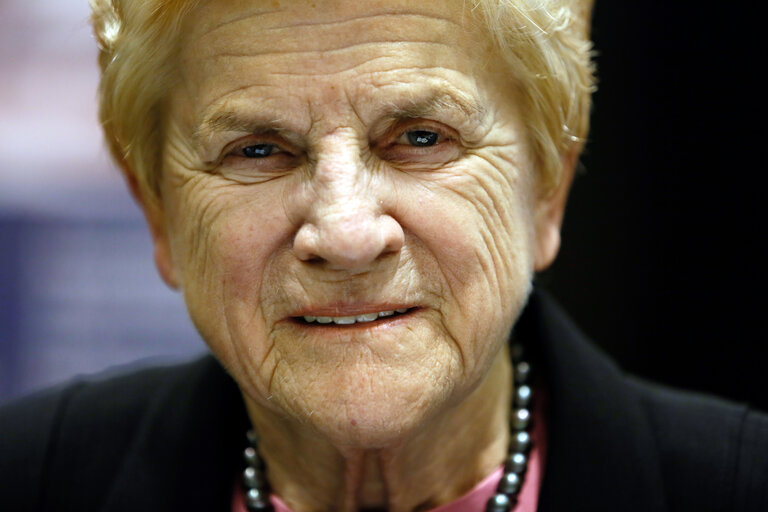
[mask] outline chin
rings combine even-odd
[[[385,449],[395,447],[403,443],[410,438],[431,419],[434,413],[434,408],[423,408],[406,410],[386,403],[371,402],[364,407],[344,407],[341,415],[335,417],[332,413],[325,417],[313,417],[312,421],[316,428],[334,445],[353,449],[370,450]]]
[[[381,449],[394,446],[405,441],[431,420],[452,398],[452,386],[443,384],[450,381],[446,377],[438,378],[426,369],[400,368],[396,370],[369,370],[365,374],[355,373],[336,377],[330,382],[319,379],[311,389],[305,388],[299,420],[310,423],[324,437],[335,445],[362,449]]]

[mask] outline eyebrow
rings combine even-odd
[[[458,92],[444,90],[428,96],[424,99],[413,99],[404,104],[398,103],[392,103],[382,109],[379,113],[394,118],[410,118],[431,117],[442,111],[458,111],[468,118],[483,118],[488,110],[473,98]]]
[[[244,116],[240,113],[230,110],[227,110],[215,113],[210,117],[204,120],[193,133],[193,139],[198,146],[204,138],[218,132],[224,132],[228,131],[252,133],[272,133],[280,131],[280,124],[278,119],[264,116]]]
[[[441,89],[430,93],[409,99],[399,98],[395,101],[383,105],[374,112],[374,118],[407,119],[436,117],[440,112],[451,111],[457,111],[469,119],[483,119],[488,110],[468,94]],[[250,133],[278,133],[286,131],[280,119],[264,115],[247,115],[231,110],[224,110],[213,114],[202,122],[193,134],[193,139],[199,146],[203,139],[216,133],[228,131]]]

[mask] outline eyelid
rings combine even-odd
[[[440,138],[438,144],[460,139],[457,131],[438,121],[427,119],[416,118],[412,119],[407,119],[396,122],[390,127],[381,139],[382,142],[376,146],[385,147],[394,144],[408,132],[422,130],[437,133]]]
[[[245,147],[257,145],[271,145],[275,146],[276,150],[273,154],[295,154],[297,149],[283,138],[276,134],[248,134],[226,145],[221,153],[221,160],[229,156],[234,156],[247,158],[241,154],[236,154]]]
[[[456,131],[440,124],[430,123],[416,123],[403,129],[398,137],[394,139],[394,143],[399,144],[403,144],[418,150],[425,150],[460,140],[460,139]],[[413,146],[406,142],[398,142],[401,138],[406,137],[408,133],[415,131],[423,131],[435,133],[438,135],[438,139],[434,145],[425,147]]]

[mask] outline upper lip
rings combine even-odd
[[[314,316],[317,317],[338,317],[355,316],[406,308],[410,309],[416,306],[412,304],[389,302],[384,303],[368,304],[356,304],[334,303],[304,307],[291,314],[292,317]]]

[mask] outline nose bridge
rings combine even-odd
[[[359,269],[370,264],[383,254],[401,249],[403,238],[402,229],[385,210],[384,190],[376,185],[372,170],[365,167],[359,145],[354,138],[343,132],[338,131],[325,137],[318,146],[318,153],[312,175],[313,200],[306,219],[296,235],[294,247],[301,260],[324,260],[338,268]]]
[[[363,200],[370,197],[369,183],[372,177],[363,164],[359,146],[354,139],[350,140],[350,137],[344,137],[342,133],[335,132],[325,138],[319,146],[318,156],[313,174],[313,185],[316,195],[316,206],[320,208],[340,208],[363,202]],[[352,214],[354,208],[343,208]]]

